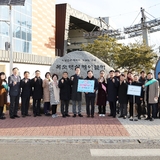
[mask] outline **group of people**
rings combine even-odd
[[[116,117],[116,114],[120,112],[119,118],[124,117],[122,118],[126,119],[129,111],[129,119],[133,121],[134,111],[134,104],[136,104],[136,108],[138,119],[141,119],[141,115],[147,114],[146,120],[150,120],[152,121],[159,116],[160,117],[159,103],[160,103],[159,93],[160,79],[160,72],[158,75],[158,80],[154,79],[152,73],[150,72],[146,74],[143,70],[140,77],[137,74],[133,75],[132,72],[128,72],[127,76],[118,70],[111,70],[108,77],[106,78],[104,69],[100,71],[100,75],[98,79],[95,78],[92,70],[87,70],[87,77],[83,78],[80,73],[80,68],[78,67],[75,68],[75,74],[70,77],[67,72],[63,72],[62,77],[60,80],[57,74],[50,75],[50,72],[46,72],[44,81],[41,78],[41,72],[38,70],[35,71],[35,77],[32,79],[30,79],[30,73],[27,71],[24,72],[24,77],[22,80],[19,74],[19,70],[16,66],[12,71],[14,71],[12,75],[8,77],[8,83],[4,72],[0,72],[0,119],[5,119],[3,112],[4,107],[7,103],[7,96],[9,93],[10,100],[9,115],[11,119],[19,118],[18,112],[19,104],[19,99],[21,96],[21,113],[22,117],[31,116],[28,111],[29,110],[30,96],[33,100],[33,117],[41,116],[41,101],[43,100],[44,115],[48,116],[52,116],[54,118],[58,117],[57,112],[57,105],[60,104],[61,112],[63,118],[70,117],[69,112],[69,103],[72,99],[72,109],[74,119],[76,116],[83,117],[81,113],[82,99],[82,92],[77,92],[78,85],[78,81],[82,79],[94,81],[94,92],[85,92],[86,110],[86,116],[94,118],[95,110],[95,103],[98,107],[98,112],[99,116],[106,116],[106,105],[107,101],[109,102],[110,110],[109,116]],[[139,96],[129,95],[127,93],[129,85],[132,85],[141,87],[141,92]],[[50,108],[52,108],[52,114],[50,114]]]

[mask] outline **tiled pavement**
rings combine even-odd
[[[8,113],[6,113],[7,119],[2,121],[1,119],[0,124],[0,136],[129,136],[129,134],[127,131],[119,121],[119,120],[115,118],[111,118],[107,116],[105,117],[100,117],[97,115],[95,115],[95,118],[87,118],[85,114],[82,118],[77,116],[76,118],[71,117],[63,118],[60,116],[57,118],[47,117],[43,115],[42,117],[32,117],[34,116],[23,118],[18,118],[13,120],[9,118]]]
[[[83,107],[82,110],[84,117],[75,117],[77,118],[70,117],[66,118],[62,118],[59,112],[59,107],[58,112],[60,116],[57,118],[47,117],[43,115],[40,117],[33,117],[33,113],[31,117],[14,119],[14,120],[10,119],[8,115],[8,110],[6,116],[6,120],[0,120],[0,137],[9,137],[13,136],[14,137],[18,136],[27,137],[83,137],[108,137],[112,137],[117,138],[115,137],[128,138],[160,138],[160,119],[156,119],[154,122],[147,121],[143,119],[138,121],[130,121],[127,119],[112,118],[107,116],[105,117],[99,117],[98,114],[95,114],[95,118],[87,118],[85,112],[85,107]],[[71,106],[70,109],[71,112]],[[108,111],[108,106],[107,109]],[[96,111],[97,113],[97,108]]]

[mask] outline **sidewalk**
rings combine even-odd
[[[0,120],[0,141],[12,139],[33,139],[42,140],[51,139],[55,141],[65,141],[73,140],[74,142],[78,139],[84,143],[84,141],[88,142],[92,139],[94,143],[100,142],[115,142],[119,141],[122,142],[142,140],[151,140],[160,139],[160,119],[155,119],[155,121],[147,121],[143,119],[138,121],[129,121],[129,119],[123,119],[108,117],[106,114],[106,117],[99,117],[97,113],[95,114],[95,118],[87,118],[85,112],[85,108],[83,108],[82,114],[85,116],[81,118],[77,116],[76,118],[71,117],[63,118],[61,117],[60,112],[58,118],[47,117],[43,115],[40,117],[33,117],[33,113],[31,117],[12,119],[10,119],[7,110],[6,116],[6,120]]]

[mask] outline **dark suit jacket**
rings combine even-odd
[[[111,102],[115,102],[117,100],[118,92],[118,85],[119,85],[117,80],[118,79],[114,77],[113,79],[115,80],[114,84],[111,78],[108,78],[107,81],[107,91],[108,95],[107,100]]]
[[[69,101],[71,98],[71,82],[69,78],[66,79],[62,78],[61,78],[59,81],[58,85],[60,89],[60,100],[62,100]],[[61,80],[63,79],[64,81],[62,84]]]
[[[31,81],[29,78],[26,84],[25,82],[25,78],[23,78],[20,83],[21,89],[22,87],[21,95],[22,99],[24,97],[30,97],[31,95],[32,88]]]
[[[38,78],[35,82],[34,78],[35,79],[34,77],[31,81],[32,87],[32,93],[33,99],[38,99],[36,100],[41,99],[42,99],[43,95],[43,89],[42,85],[43,81],[41,78]]]
[[[72,93],[71,91],[72,95],[73,96],[71,96],[73,101],[81,101],[82,99],[82,93],[81,92],[77,92],[78,82],[79,79],[84,79],[80,76],[77,76],[76,74],[70,77],[74,77],[73,81],[71,80]]]
[[[14,77],[16,76],[12,75],[11,76],[10,75],[8,79],[9,91],[9,95],[12,96],[16,96],[20,95],[20,83],[21,77],[20,76]],[[15,84],[14,86],[14,82],[17,82],[16,86]]]

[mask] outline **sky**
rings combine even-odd
[[[56,0],[56,4],[62,3],[66,3],[70,4],[72,8],[76,9],[88,15],[96,18],[99,17],[110,17],[110,18],[113,23],[115,29],[119,29],[123,30],[123,27],[128,27],[132,25],[132,24],[136,24],[140,22],[141,14],[138,13],[140,13],[140,9],[141,7],[145,9],[148,20],[153,20],[151,19],[159,18],[160,20],[160,0],[97,0],[69,0]],[[157,47],[160,46],[160,31],[155,33],[149,34],[149,41],[150,45],[155,45],[155,48],[159,48]],[[129,40],[125,40],[125,41],[130,42],[133,40],[127,39]]]

